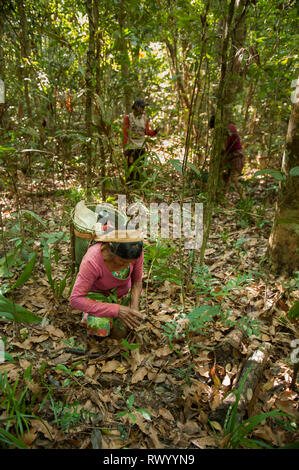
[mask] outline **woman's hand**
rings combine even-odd
[[[125,306],[120,305],[118,318],[120,319],[123,324],[129,328],[134,329],[138,328],[142,319],[143,319],[143,315],[137,310],[134,310],[133,308]]]

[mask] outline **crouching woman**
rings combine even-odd
[[[89,334],[102,337],[109,336],[113,338],[125,337],[129,329],[135,329],[139,326],[143,316],[139,311],[139,304],[142,287],[143,259],[143,241],[117,242],[99,242],[91,246],[83,258],[80,267],[70,298],[70,304],[74,309],[78,309],[84,312],[81,323],[86,326]],[[125,300],[129,296],[129,305],[123,305]],[[115,303],[111,303],[111,293],[113,293]]]

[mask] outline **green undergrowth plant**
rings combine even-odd
[[[75,341],[75,337],[71,337],[69,340],[63,339],[62,338],[62,342],[66,344],[68,347],[80,350],[82,350],[83,353],[84,351],[84,347],[81,345],[76,346]]]
[[[43,362],[39,370],[39,381],[43,389],[43,394],[42,401],[40,401],[38,410],[41,414],[52,412],[51,416],[46,417],[48,421],[56,426],[63,431],[68,431],[78,426],[88,423],[94,418],[95,414],[86,409],[78,402],[69,403],[66,398],[62,398],[60,393],[58,401],[55,396],[55,392],[60,385],[60,383],[50,376],[51,370],[51,366],[48,365],[47,362]],[[68,367],[62,364],[57,365],[54,370],[57,371],[66,376],[62,384],[62,386],[72,385],[76,377],[84,376],[84,372],[81,370],[75,370],[78,365],[83,363],[83,361],[79,361]],[[70,343],[73,347],[74,344],[71,340]],[[51,377],[51,383],[49,383],[49,377]]]
[[[174,319],[162,326],[163,331],[162,334],[168,338],[169,344],[171,349],[174,349],[174,340],[183,340],[188,344],[191,351],[195,351],[197,349],[197,345],[191,345],[191,338],[194,333],[197,334],[205,335],[207,329],[212,321],[221,314],[221,307],[216,305],[212,306],[207,304],[194,309],[187,313],[180,312]]]
[[[192,379],[191,381],[194,371],[194,364],[192,364],[188,366],[187,369],[183,368],[174,368],[173,370],[174,374],[178,379],[182,380],[184,386],[184,384],[191,386],[192,382]]]
[[[223,426],[221,439],[220,440],[216,434],[216,438],[219,443],[219,447],[229,449],[238,449],[242,448],[257,449],[265,448],[270,449],[273,447],[263,441],[255,439],[252,435],[257,427],[268,419],[271,418],[283,417],[292,418],[290,415],[278,409],[256,415],[244,420],[240,420],[238,411],[238,407],[241,396],[246,380],[251,368],[249,368],[243,378],[238,389],[231,392],[235,394],[235,401],[230,405],[226,414]],[[215,422],[210,422],[210,424],[215,431]]]
[[[147,273],[149,283],[150,278],[156,285],[162,284],[165,280],[181,286],[182,280],[181,272],[179,268],[173,265],[172,261],[177,249],[171,241],[163,241],[159,239],[151,244],[144,246],[144,268]]]
[[[37,323],[43,320],[27,309],[17,304],[12,300],[7,297],[7,295],[11,294],[13,290],[18,288],[25,284],[30,278],[36,262],[37,257],[37,253],[33,252],[28,257],[27,264],[17,279],[12,283],[4,283],[1,288],[0,295],[0,321],[2,320],[29,323]],[[2,269],[2,277],[6,277],[6,272],[8,273],[14,265],[15,261],[21,247],[18,246],[0,260],[0,271]]]
[[[123,417],[127,415],[132,424],[136,424],[136,418],[135,414],[138,413],[145,419],[148,421],[151,421],[151,415],[149,411],[145,408],[138,408],[134,407],[135,397],[132,393],[126,401],[126,403],[127,409],[118,413],[115,417],[119,418]]]
[[[223,307],[222,303],[219,303],[219,298],[237,296],[240,289],[253,281],[253,276],[251,273],[237,274],[237,276],[229,278],[227,282],[220,284],[219,279],[214,276],[207,266],[195,266],[192,280],[194,289],[197,295],[198,302],[200,305],[186,313],[179,309],[178,312],[171,321],[165,323],[162,327],[164,336],[168,339],[171,349],[174,349],[174,340],[184,340],[189,346],[190,350],[196,350],[197,346],[192,344],[191,339],[194,334],[206,335],[211,326],[216,322],[220,322],[226,327],[237,327],[244,330],[248,337],[255,335],[260,335],[260,322],[254,318],[244,317],[238,320],[232,320],[229,310]],[[202,299],[202,304],[199,300]]]
[[[210,270],[208,266],[195,266],[194,269],[193,279],[193,284],[198,300],[202,298],[206,304],[206,302],[214,304],[214,302],[225,297],[234,299],[235,297],[239,295],[240,290],[254,282],[255,278],[261,274],[257,272],[255,273],[251,272],[239,274],[231,277],[225,282],[219,280]],[[226,326],[237,326],[245,331],[248,336],[260,334],[260,321],[248,317],[244,317],[237,321],[231,321],[229,311],[220,306],[218,314]],[[241,239],[240,242],[240,247],[244,241]]]
[[[2,233],[2,240],[7,252],[0,260],[0,276],[3,280],[0,290],[0,320],[31,323],[41,322],[42,320],[30,311],[13,302],[8,296],[12,294],[14,290],[21,287],[34,276],[34,269],[39,258],[38,247],[39,241],[34,248],[33,243],[39,238],[42,247],[44,266],[50,286],[56,298],[61,298],[66,288],[67,282],[71,275],[72,269],[70,266],[60,280],[53,278],[53,258],[57,266],[60,261],[58,251],[54,248],[59,242],[68,242],[68,235],[63,232],[55,232],[49,234],[45,232],[39,233],[39,226],[44,228],[47,226],[40,217],[32,211],[26,210],[22,210],[13,217],[14,223],[8,221],[5,240]],[[22,270],[16,280],[12,282],[11,279],[14,275]],[[68,294],[70,295],[75,278],[73,278]],[[24,224],[24,218],[28,218],[30,223]],[[8,246],[11,249],[7,251]]]
[[[1,393],[0,404],[0,410],[5,413],[6,417],[0,419],[0,424],[5,425],[0,427],[0,441],[4,446],[22,448],[27,448],[22,441],[25,431],[30,431],[30,419],[39,419],[47,429],[47,427],[41,418],[32,413],[33,408],[39,396],[30,391],[30,383],[32,379],[31,374],[32,364],[24,372],[24,377],[25,383],[21,381],[19,375],[16,379],[13,384],[10,384],[6,371],[4,374],[0,373],[0,389]]]
[[[236,209],[238,212],[238,225],[241,227],[246,227],[253,223],[254,223],[255,220],[253,212],[254,206],[255,208],[256,201],[248,195],[244,198],[240,198],[236,205]]]
[[[54,269],[60,262],[58,250],[54,247],[60,242],[68,242],[68,236],[63,232],[58,232],[49,234],[45,233],[41,234],[41,239],[43,247],[43,262],[47,277],[52,291],[55,297],[58,299],[62,298],[67,285],[67,282],[70,277],[72,273],[72,267],[68,268],[62,277],[57,279],[53,277],[53,273]],[[74,277],[68,292],[67,297],[69,297],[75,280]]]
[[[52,409],[54,416],[53,423],[59,428],[63,431],[67,431],[83,424],[89,421],[96,415],[88,410],[85,410],[79,402],[69,403],[58,400],[60,401],[55,402],[51,394],[50,399]]]
[[[81,370],[77,370],[76,367],[81,364],[82,364],[82,360],[78,362],[74,363],[72,367],[67,367],[63,364],[58,364],[55,368],[55,370],[60,371],[64,374],[68,376],[63,382],[62,386],[66,386],[70,385],[71,381],[74,380],[74,377],[80,377],[84,376],[84,372]]]
[[[12,321],[18,323],[42,323],[42,318],[37,316],[29,310],[22,306],[16,303],[4,296],[0,294],[0,321]]]
[[[16,419],[16,417],[12,416],[14,417],[4,418],[0,418],[0,448],[8,449],[12,448],[23,449],[27,449],[27,447],[22,440],[18,438],[6,429],[1,427],[1,424],[8,424],[12,421]]]
[[[0,276],[3,280],[0,290],[0,321],[9,321],[29,323],[37,323],[43,320],[27,309],[15,303],[10,297],[15,289],[22,287],[31,277],[37,260],[38,255],[36,251],[32,251],[31,243],[25,243],[24,239],[18,232],[15,233],[16,237],[12,238],[8,244],[10,247],[14,243],[14,248],[6,252],[0,260]],[[7,249],[7,245],[2,233],[2,240],[4,248]],[[11,278],[15,276],[16,273],[20,273],[15,281],[11,281]]]
[[[122,343],[125,349],[125,351],[121,353],[123,357],[127,358],[129,357],[129,353],[139,348],[141,344],[135,343],[130,344],[124,337],[122,340]]]

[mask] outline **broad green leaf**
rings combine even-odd
[[[135,410],[137,411],[141,414],[143,418],[149,421],[151,421],[151,416],[150,412],[146,409],[142,408],[139,408]]]
[[[0,259],[0,277],[8,274],[8,270],[15,264],[16,264],[19,258],[18,254],[20,249],[20,246],[19,246],[13,250]]]
[[[287,316],[291,319],[299,319],[299,301],[296,301],[295,303],[288,312]]]
[[[0,428],[0,442],[1,442],[10,446],[13,445],[20,449],[28,449],[28,447],[20,440],[13,435],[8,431],[4,429]]]
[[[129,409],[131,409],[134,403],[135,398],[134,395],[132,395],[128,398],[127,403],[127,405]]]
[[[202,174],[200,170],[194,165],[190,162],[188,162],[187,165],[197,174],[200,179],[202,175]]]
[[[129,344],[127,340],[123,338],[122,341],[122,342],[126,349],[127,349],[132,351],[136,349],[141,345],[139,344]]]
[[[0,295],[0,317],[3,316],[8,319],[14,321],[18,323],[40,323],[42,320],[42,318],[37,316],[27,309],[19,305],[8,299],[2,295]]]
[[[43,255],[43,262],[46,272],[48,280],[53,291],[55,289],[55,285],[54,281],[52,277],[52,267],[48,246],[44,246]]]
[[[133,424],[137,423],[136,422],[136,418],[134,414],[133,413],[129,413],[129,416],[132,421]]]
[[[299,166],[295,167],[293,167],[290,171],[290,173],[289,171],[290,176],[299,176]]]
[[[60,370],[62,370],[66,372],[70,372],[70,368],[69,370],[65,365],[61,364],[60,364],[56,366],[55,369]]]
[[[265,169],[255,172],[254,177],[261,175],[268,175],[272,177],[278,181],[283,181],[286,179],[286,175],[280,171],[272,169]]]
[[[241,441],[247,435],[253,431],[260,423],[270,417],[275,416],[281,416],[286,414],[281,411],[282,410],[274,410],[269,412],[260,414],[252,417],[245,421],[241,424],[235,428],[236,429],[232,432],[231,441],[232,443],[236,442],[236,443]]]
[[[77,377],[79,377],[84,376],[84,372],[80,370],[73,372],[72,374]]]
[[[23,210],[19,211],[25,215],[30,216],[37,220],[42,226],[46,228],[47,226],[45,222],[36,214],[32,211],[25,209],[21,209]]]
[[[181,175],[182,173],[182,162],[180,160],[176,159],[170,159],[169,162]]]
[[[2,320],[5,319],[8,321],[13,321],[14,319],[14,318],[13,314],[12,314],[8,312],[1,312],[0,310],[0,321],[4,321]]]
[[[16,151],[16,149],[11,147],[4,147],[0,145],[0,153],[5,152],[11,152]]]
[[[12,286],[10,289],[11,290],[18,287],[22,285],[30,278],[32,271],[34,267],[37,256],[37,254],[35,251],[31,256],[30,260],[29,261],[24,270],[17,280]]]

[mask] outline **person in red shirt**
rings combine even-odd
[[[239,178],[242,172],[244,165],[244,153],[241,141],[236,128],[232,122],[229,122],[226,139],[226,143],[225,148],[222,153],[223,158],[221,164],[223,180],[224,180],[225,186],[224,192],[226,194],[229,188],[230,184],[234,184],[239,193],[242,193],[242,189],[239,182]],[[214,129],[215,123],[215,115],[211,116],[209,127]]]
[[[127,158],[128,168],[130,168],[138,159],[141,165],[144,161],[144,155],[146,151],[145,142],[147,136],[154,136],[158,134],[159,129],[152,130],[144,113],[145,103],[142,99],[136,99],[133,104],[131,113],[124,116],[123,127],[123,141],[124,153]],[[140,177],[138,169],[137,167],[129,173],[127,180],[138,179]]]

